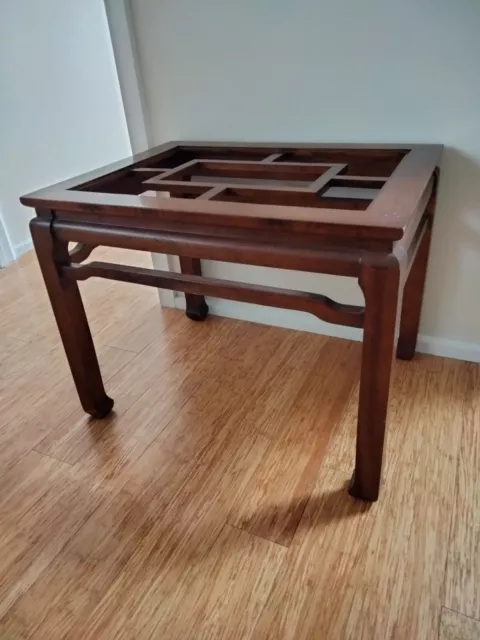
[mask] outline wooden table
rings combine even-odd
[[[100,277],[185,292],[188,318],[202,321],[209,311],[203,295],[310,312],[328,322],[364,329],[355,468],[349,493],[370,502],[378,499],[393,350],[396,336],[397,308],[401,303],[397,357],[410,360],[415,352],[432,227],[441,145],[352,145],[174,142],[21,198],[22,203],[36,208],[37,217],[30,222],[33,242],[83,410],[97,418],[107,416],[114,402],[106,395],[77,280]],[[323,295],[201,277],[201,258],[353,277],[357,278],[365,298],[365,307],[341,304]],[[95,247],[101,245],[180,255],[181,274],[100,262],[84,262]],[[71,251],[68,242],[78,243]]]

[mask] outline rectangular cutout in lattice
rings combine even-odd
[[[358,244],[385,243],[402,238],[418,210],[418,202],[426,200],[435,180],[432,174],[441,150],[440,145],[404,145],[255,143],[191,142],[167,143],[149,151],[29,195],[21,199],[24,204],[52,209],[65,202],[69,212],[74,211],[88,219],[102,209],[106,215],[143,225],[148,221],[160,227],[185,221],[193,227],[219,225],[244,229],[267,228],[275,222],[293,232],[320,235],[344,234]],[[169,193],[170,199],[141,197],[145,191]]]
[[[297,183],[300,187],[314,182],[320,177],[335,167],[337,173],[343,169],[345,165],[336,165],[320,163],[314,164],[297,163],[279,164],[246,161],[216,160],[212,161],[200,160],[194,160],[179,167],[147,181],[148,184],[152,183],[156,184],[164,180],[173,181],[188,181],[195,182],[194,178],[199,176],[202,180],[211,184],[217,184],[218,177],[227,183],[230,179],[253,180],[265,180],[277,182],[278,186],[282,186],[282,182]]]
[[[257,204],[364,211],[377,196],[391,173],[407,152],[402,149],[377,149],[370,151],[352,148],[312,148],[274,149],[258,147],[199,146],[191,147],[179,145],[173,148],[77,188],[81,190],[115,194],[141,195],[146,191],[168,192],[171,198],[191,199]]]

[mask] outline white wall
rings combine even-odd
[[[14,258],[14,254],[10,239],[7,233],[5,223],[3,219],[2,212],[2,207],[0,202],[0,267],[7,266]]]
[[[129,0],[104,0],[109,26],[122,97],[131,145],[133,153],[141,152],[153,146],[149,139],[149,125],[144,101],[143,88],[143,83],[139,66],[136,40],[133,33],[132,24],[131,4]]]
[[[30,246],[28,222],[35,212],[20,205],[17,198],[21,195],[129,155],[130,146],[103,0],[16,0],[1,2],[0,37],[0,208],[11,243],[17,255]]]
[[[480,5],[479,0],[338,0],[329,3],[324,0],[243,0],[239,3],[222,0],[132,0],[133,17],[152,142],[183,138],[252,140],[438,142],[446,144],[438,212],[421,329],[423,350],[480,360]],[[341,300],[362,300],[355,283],[291,273],[287,279],[277,272],[269,280],[289,286],[326,292]],[[324,330],[316,319],[300,314],[247,307],[222,302],[216,308],[223,312],[315,330]],[[206,268],[208,274],[265,281],[261,269],[217,264]]]

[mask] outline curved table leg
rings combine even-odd
[[[418,335],[424,290],[429,254],[431,235],[431,225],[429,222],[422,238],[406,281],[404,289],[400,325],[400,329],[397,347],[397,358],[404,360],[411,360],[415,353]]]
[[[189,319],[196,321],[202,321],[207,317],[209,309],[204,296],[193,294],[185,294],[186,302],[186,314]],[[179,256],[181,271],[183,274],[192,275],[201,275],[201,264],[200,259],[194,258],[190,258],[183,256]]]
[[[58,266],[69,263],[68,243],[56,239],[49,219],[36,218],[31,221],[30,226],[34,246],[61,337],[82,407],[85,411],[95,418],[104,418],[113,407],[113,400],[107,396],[104,388],[97,357],[87,319],[77,283],[73,280],[60,277]]]

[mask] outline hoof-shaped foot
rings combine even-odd
[[[357,481],[354,472],[350,481],[348,488],[348,492],[353,498],[369,502],[374,502],[378,500],[379,494],[379,488],[377,487],[369,488],[361,487]]]
[[[208,305],[204,302],[193,307],[187,307],[186,311],[186,315],[190,320],[197,321],[203,321],[207,317],[209,310]]]
[[[408,361],[412,360],[415,354],[415,347],[407,343],[403,343],[400,338],[397,345],[396,358],[402,360]]]
[[[85,410],[95,419],[103,419],[109,414],[112,409],[114,405],[114,401],[109,396],[105,395],[103,399],[96,404],[95,407]]]

